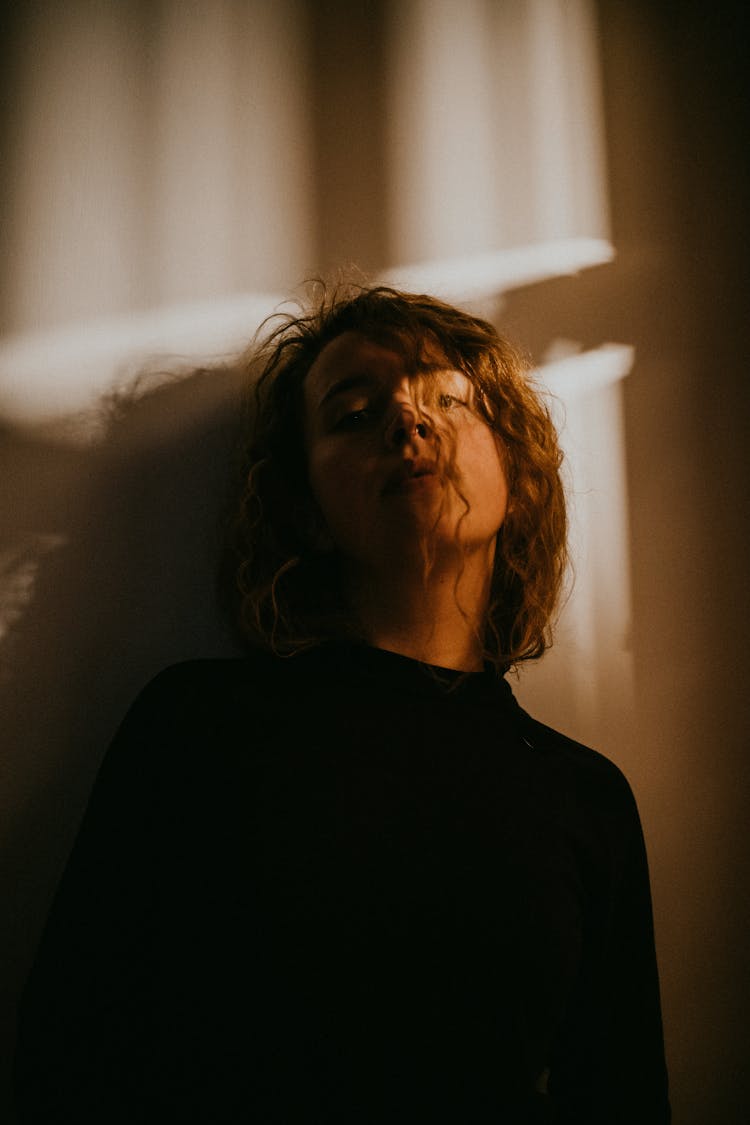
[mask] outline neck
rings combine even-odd
[[[419,566],[389,567],[359,574],[350,581],[350,595],[368,641],[372,645],[433,665],[464,671],[482,670],[484,621],[489,600],[492,558],[483,553],[465,556],[459,564],[435,564],[427,572]]]

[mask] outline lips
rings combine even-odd
[[[434,462],[423,460],[405,462],[389,475],[382,491],[383,496],[392,495],[431,486],[439,479]]]

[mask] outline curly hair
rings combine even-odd
[[[566,572],[566,505],[560,473],[562,455],[549,411],[530,377],[529,366],[490,323],[427,295],[411,295],[385,286],[355,287],[350,285],[319,297],[312,308],[297,315],[281,313],[267,322],[265,343],[244,358],[248,374],[260,362],[261,372],[255,387],[255,420],[243,459],[241,495],[232,525],[237,617],[243,639],[285,656],[336,637],[357,637],[358,625],[345,601],[340,557],[322,546],[320,519],[309,487],[304,430],[303,381],[326,344],[345,332],[354,331],[379,344],[401,351],[414,371],[427,345],[473,383],[478,411],[503,444],[509,493],[508,511],[498,535],[484,635],[484,658],[503,673],[519,662],[540,657],[551,642],[551,623]]]

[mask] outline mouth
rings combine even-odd
[[[406,462],[391,474],[386,481],[382,491],[383,496],[395,495],[426,490],[431,488],[438,484],[440,479],[433,462]]]

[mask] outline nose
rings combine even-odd
[[[398,449],[414,440],[417,436],[425,441],[428,437],[430,432],[428,424],[420,415],[417,409],[410,403],[401,402],[396,404],[386,426],[385,435],[386,445]]]

